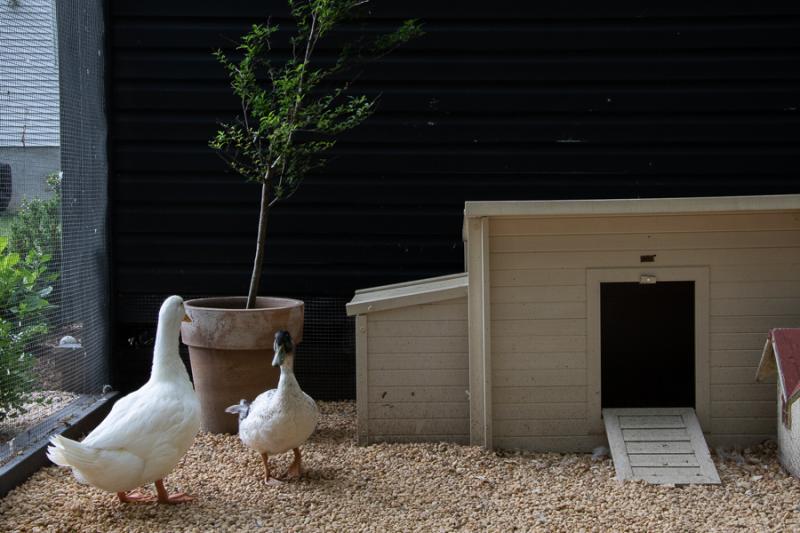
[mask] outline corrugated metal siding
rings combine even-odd
[[[26,147],[59,145],[59,83],[54,10],[54,0],[22,0],[16,4],[6,1],[0,2],[0,146]]]
[[[427,35],[368,69],[360,83],[362,91],[382,95],[378,114],[340,143],[337,159],[320,175],[311,177],[294,198],[274,211],[271,217],[264,291],[309,299],[318,297],[347,298],[357,288],[458,271],[463,265],[461,226],[464,200],[660,196],[800,192],[800,154],[800,7],[694,7],[631,8],[594,4],[466,2],[451,4],[416,1],[376,2],[370,7],[378,24],[388,28],[407,16],[424,19]],[[285,2],[117,0],[111,4],[112,53],[111,116],[117,308],[121,331],[130,331],[154,318],[157,300],[163,294],[240,294],[246,291],[257,216],[257,188],[227,174],[220,160],[205,146],[217,123],[236,112],[224,75],[209,51],[227,46],[252,23],[272,13],[280,24]],[[327,365],[352,371],[352,353],[336,354]]]

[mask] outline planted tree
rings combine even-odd
[[[371,39],[361,38],[336,47],[338,52],[334,61],[314,61],[315,53],[342,23],[355,21],[368,0],[289,0],[289,6],[297,29],[289,41],[290,54],[282,58],[273,51],[273,39],[279,31],[278,25],[270,23],[254,25],[236,48],[241,57],[233,59],[220,50],[214,53],[229,75],[233,92],[241,100],[241,113],[234,121],[222,124],[210,143],[234,171],[246,179],[261,185],[260,213],[254,263],[247,299],[247,309],[254,307],[262,274],[268,215],[275,204],[293,195],[309,172],[325,164],[327,154],[335,145],[337,136],[359,125],[375,111],[376,98],[351,94],[351,86],[365,63],[380,58],[405,42],[422,34],[419,22],[407,20],[393,32]]]

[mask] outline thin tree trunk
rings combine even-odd
[[[259,289],[263,266],[264,248],[266,238],[267,222],[269,207],[268,188],[266,184],[262,184],[262,190],[258,230],[256,251],[248,295],[246,309],[251,309],[255,307],[256,299]]]

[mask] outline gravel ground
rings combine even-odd
[[[62,391],[38,391],[31,394],[31,401],[24,404],[26,412],[16,417],[3,420],[0,424],[0,443],[6,442],[18,434],[32,427],[65,407],[78,398],[78,394]]]
[[[339,531],[447,531],[457,529],[476,531],[771,531],[800,530],[800,482],[783,472],[776,460],[774,445],[769,444],[739,453],[715,458],[723,483],[719,486],[658,487],[636,482],[617,483],[610,459],[593,460],[588,454],[487,453],[479,448],[445,444],[390,444],[354,447],[355,411],[353,403],[320,403],[323,417],[318,430],[304,449],[306,474],[302,480],[269,487],[261,482],[262,469],[259,456],[243,447],[235,437],[201,434],[185,459],[167,481],[168,489],[187,491],[197,497],[193,503],[176,506],[148,504],[122,505],[112,495],[78,485],[67,472],[47,467],[0,502],[0,531],[244,531],[267,530],[293,531],[316,530]],[[288,466],[291,453],[271,460],[280,473]]]

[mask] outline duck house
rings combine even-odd
[[[549,451],[587,451],[619,437],[625,450],[643,448],[628,441],[638,439],[691,453],[694,441],[716,445],[747,445],[776,436],[774,383],[752,383],[767,330],[799,324],[800,314],[800,195],[606,200],[466,202],[464,221],[466,275],[360,291],[347,308],[357,319],[359,442],[441,439],[494,447]],[[635,416],[635,408],[653,419]]]

